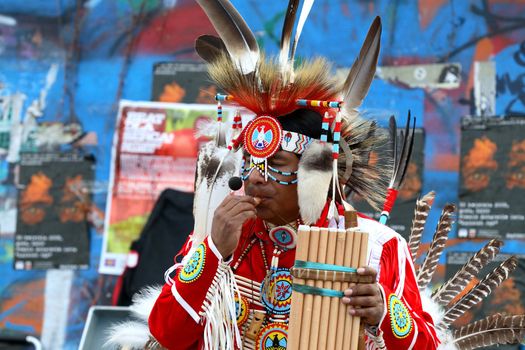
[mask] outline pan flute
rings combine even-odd
[[[349,315],[347,311],[348,306],[341,303],[342,291],[357,283],[371,283],[369,276],[358,276],[355,268],[366,265],[368,235],[355,228],[343,229],[332,229],[301,225],[298,231],[298,239],[296,251],[296,260],[291,272],[293,276],[293,289],[288,334],[288,341],[287,350],[341,350],[358,349],[360,333],[360,318]]]

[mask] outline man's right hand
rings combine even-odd
[[[224,259],[228,257],[236,250],[241,234],[243,225],[245,221],[256,217],[256,207],[260,200],[251,196],[238,196],[231,194],[222,201],[215,211],[212,226],[211,238]]]

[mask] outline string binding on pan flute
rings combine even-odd
[[[371,283],[370,276],[357,276],[357,267],[366,265],[368,242],[368,234],[360,231],[356,226],[355,212],[351,212],[354,220],[347,220],[347,224],[352,227],[345,229],[325,228],[303,225],[299,226],[295,265],[291,270],[293,278],[293,288],[292,299],[288,329],[288,350],[339,350],[358,349],[360,339],[362,333],[360,329],[360,318],[348,314],[347,306],[341,303],[343,291],[358,283]]]

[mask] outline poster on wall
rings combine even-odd
[[[387,225],[407,239],[409,235],[415,208],[416,199],[421,195],[423,181],[424,153],[424,141],[425,137],[423,128],[416,128],[414,136],[414,144],[411,159],[407,168],[404,182],[398,194],[396,202],[393,208]],[[350,197],[350,201],[359,212],[376,220],[379,220],[381,212],[371,207],[363,198],[354,195]],[[371,154],[370,161],[377,161],[377,155]],[[384,145],[384,152],[389,152],[389,145]]]
[[[215,104],[215,96],[217,93],[217,87],[208,76],[207,67],[204,62],[184,61],[178,62],[162,62],[154,64],[153,73],[152,100],[162,102],[187,103],[210,104]]]
[[[14,268],[18,270],[45,269],[84,269],[89,267],[90,242],[87,217],[91,207],[90,192],[85,188],[93,181],[94,165],[94,158],[76,153],[50,153],[22,153],[20,159],[18,201],[18,211],[15,237],[14,258]]]
[[[7,161],[5,156],[0,155],[0,232],[0,236],[10,236],[14,235],[16,227],[17,207],[16,205],[17,201],[17,194],[16,187],[13,182],[13,165]]]
[[[209,139],[205,137],[196,137],[196,131],[211,120],[216,120],[216,106],[208,105],[121,101],[112,152],[110,179],[107,202],[103,246],[99,268],[100,273],[118,275],[122,273],[126,265],[127,255],[131,242],[138,237],[160,193],[165,189],[169,188],[193,193],[197,155],[200,146]],[[223,108],[224,119],[229,120],[233,109]]]
[[[454,329],[462,326],[481,319],[499,312],[500,313],[519,315],[525,313],[525,282],[522,277],[525,273],[525,255],[517,255],[518,260],[518,264],[516,268],[509,278],[498,287],[494,289],[491,294],[481,302],[475,305],[456,321],[453,325]],[[469,252],[447,251],[445,275],[447,280],[453,276],[469,259],[475,253]],[[481,271],[465,289],[467,291],[501,263],[512,256],[509,254],[500,254],[490,264]],[[520,345],[499,345],[498,349],[508,350],[515,349],[520,349]],[[465,293],[462,293],[453,300],[456,301]]]
[[[493,237],[499,237],[507,239],[525,239],[525,233],[525,171],[525,119],[500,119],[466,124],[468,120],[464,120],[461,135],[459,199],[458,238]]]

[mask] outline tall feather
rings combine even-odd
[[[227,49],[223,41],[218,37],[211,35],[202,35],[198,37],[195,43],[195,49],[198,55],[208,63],[212,63],[219,59],[224,53],[227,53]]]
[[[515,315],[511,316],[503,315],[499,313],[464,326],[454,332],[454,344],[461,350],[468,350],[502,344],[518,344],[522,342],[525,336],[525,315]]]
[[[405,174],[409,164],[413,147],[414,139],[416,118],[412,119],[410,110],[409,110],[406,124],[404,132],[401,130],[401,138],[402,142],[401,153],[397,155],[394,163],[395,169],[388,188],[399,189],[404,179]],[[412,123],[412,127],[410,127],[411,121]],[[397,131],[395,136],[397,139]]]
[[[288,70],[289,65],[289,61],[290,45],[292,33],[294,27],[296,15],[300,0],[289,0],[288,7],[287,9],[283,26],[281,41],[280,46],[279,62],[282,72]]]
[[[435,192],[431,191],[416,201],[416,206],[412,223],[408,245],[411,254],[412,260],[415,263],[422,236],[423,231],[431,208],[435,198]]]
[[[440,329],[444,329],[454,322],[458,318],[474,305],[478,304],[484,298],[491,294],[492,290],[499,286],[503,281],[507,279],[509,275],[517,267],[517,259],[513,256],[506,260],[497,267],[483,279],[479,282],[467,293],[459,300],[447,309],[443,317],[443,320],[436,326]]]
[[[452,204],[446,204],[442,211],[433,239],[426,257],[425,258],[417,273],[417,280],[420,291],[424,290],[431,280],[438,263],[440,257],[444,249],[450,231],[452,227],[453,220],[452,215],[455,210],[455,206]]]
[[[442,305],[447,305],[460,293],[461,293],[471,280],[474,277],[478,274],[480,270],[484,268],[488,263],[492,261],[499,252],[503,242],[497,239],[494,239],[489,242],[473,256],[469,260],[455,275],[437,289],[432,295],[433,300]]]
[[[395,118],[393,114],[389,119],[389,133],[391,153],[392,159],[394,161],[394,165],[398,163],[398,157],[397,136],[397,123]]]
[[[242,17],[228,0],[197,0],[198,4],[202,7],[217,32],[223,41],[229,53],[236,64],[238,69],[245,74],[252,73],[256,68],[259,58],[259,48],[256,39],[254,35]]]
[[[298,41],[302,32],[304,25],[309,14],[312,8],[314,1],[315,0],[304,0],[303,4],[299,18],[297,27],[292,47],[290,58],[291,63],[293,64],[294,59]]]
[[[367,94],[370,86],[375,74],[380,48],[380,40],[382,27],[380,17],[376,17],[371,25],[359,54],[352,66],[343,87],[342,93],[345,109],[349,115],[356,114],[356,109],[361,105],[363,100]]]

